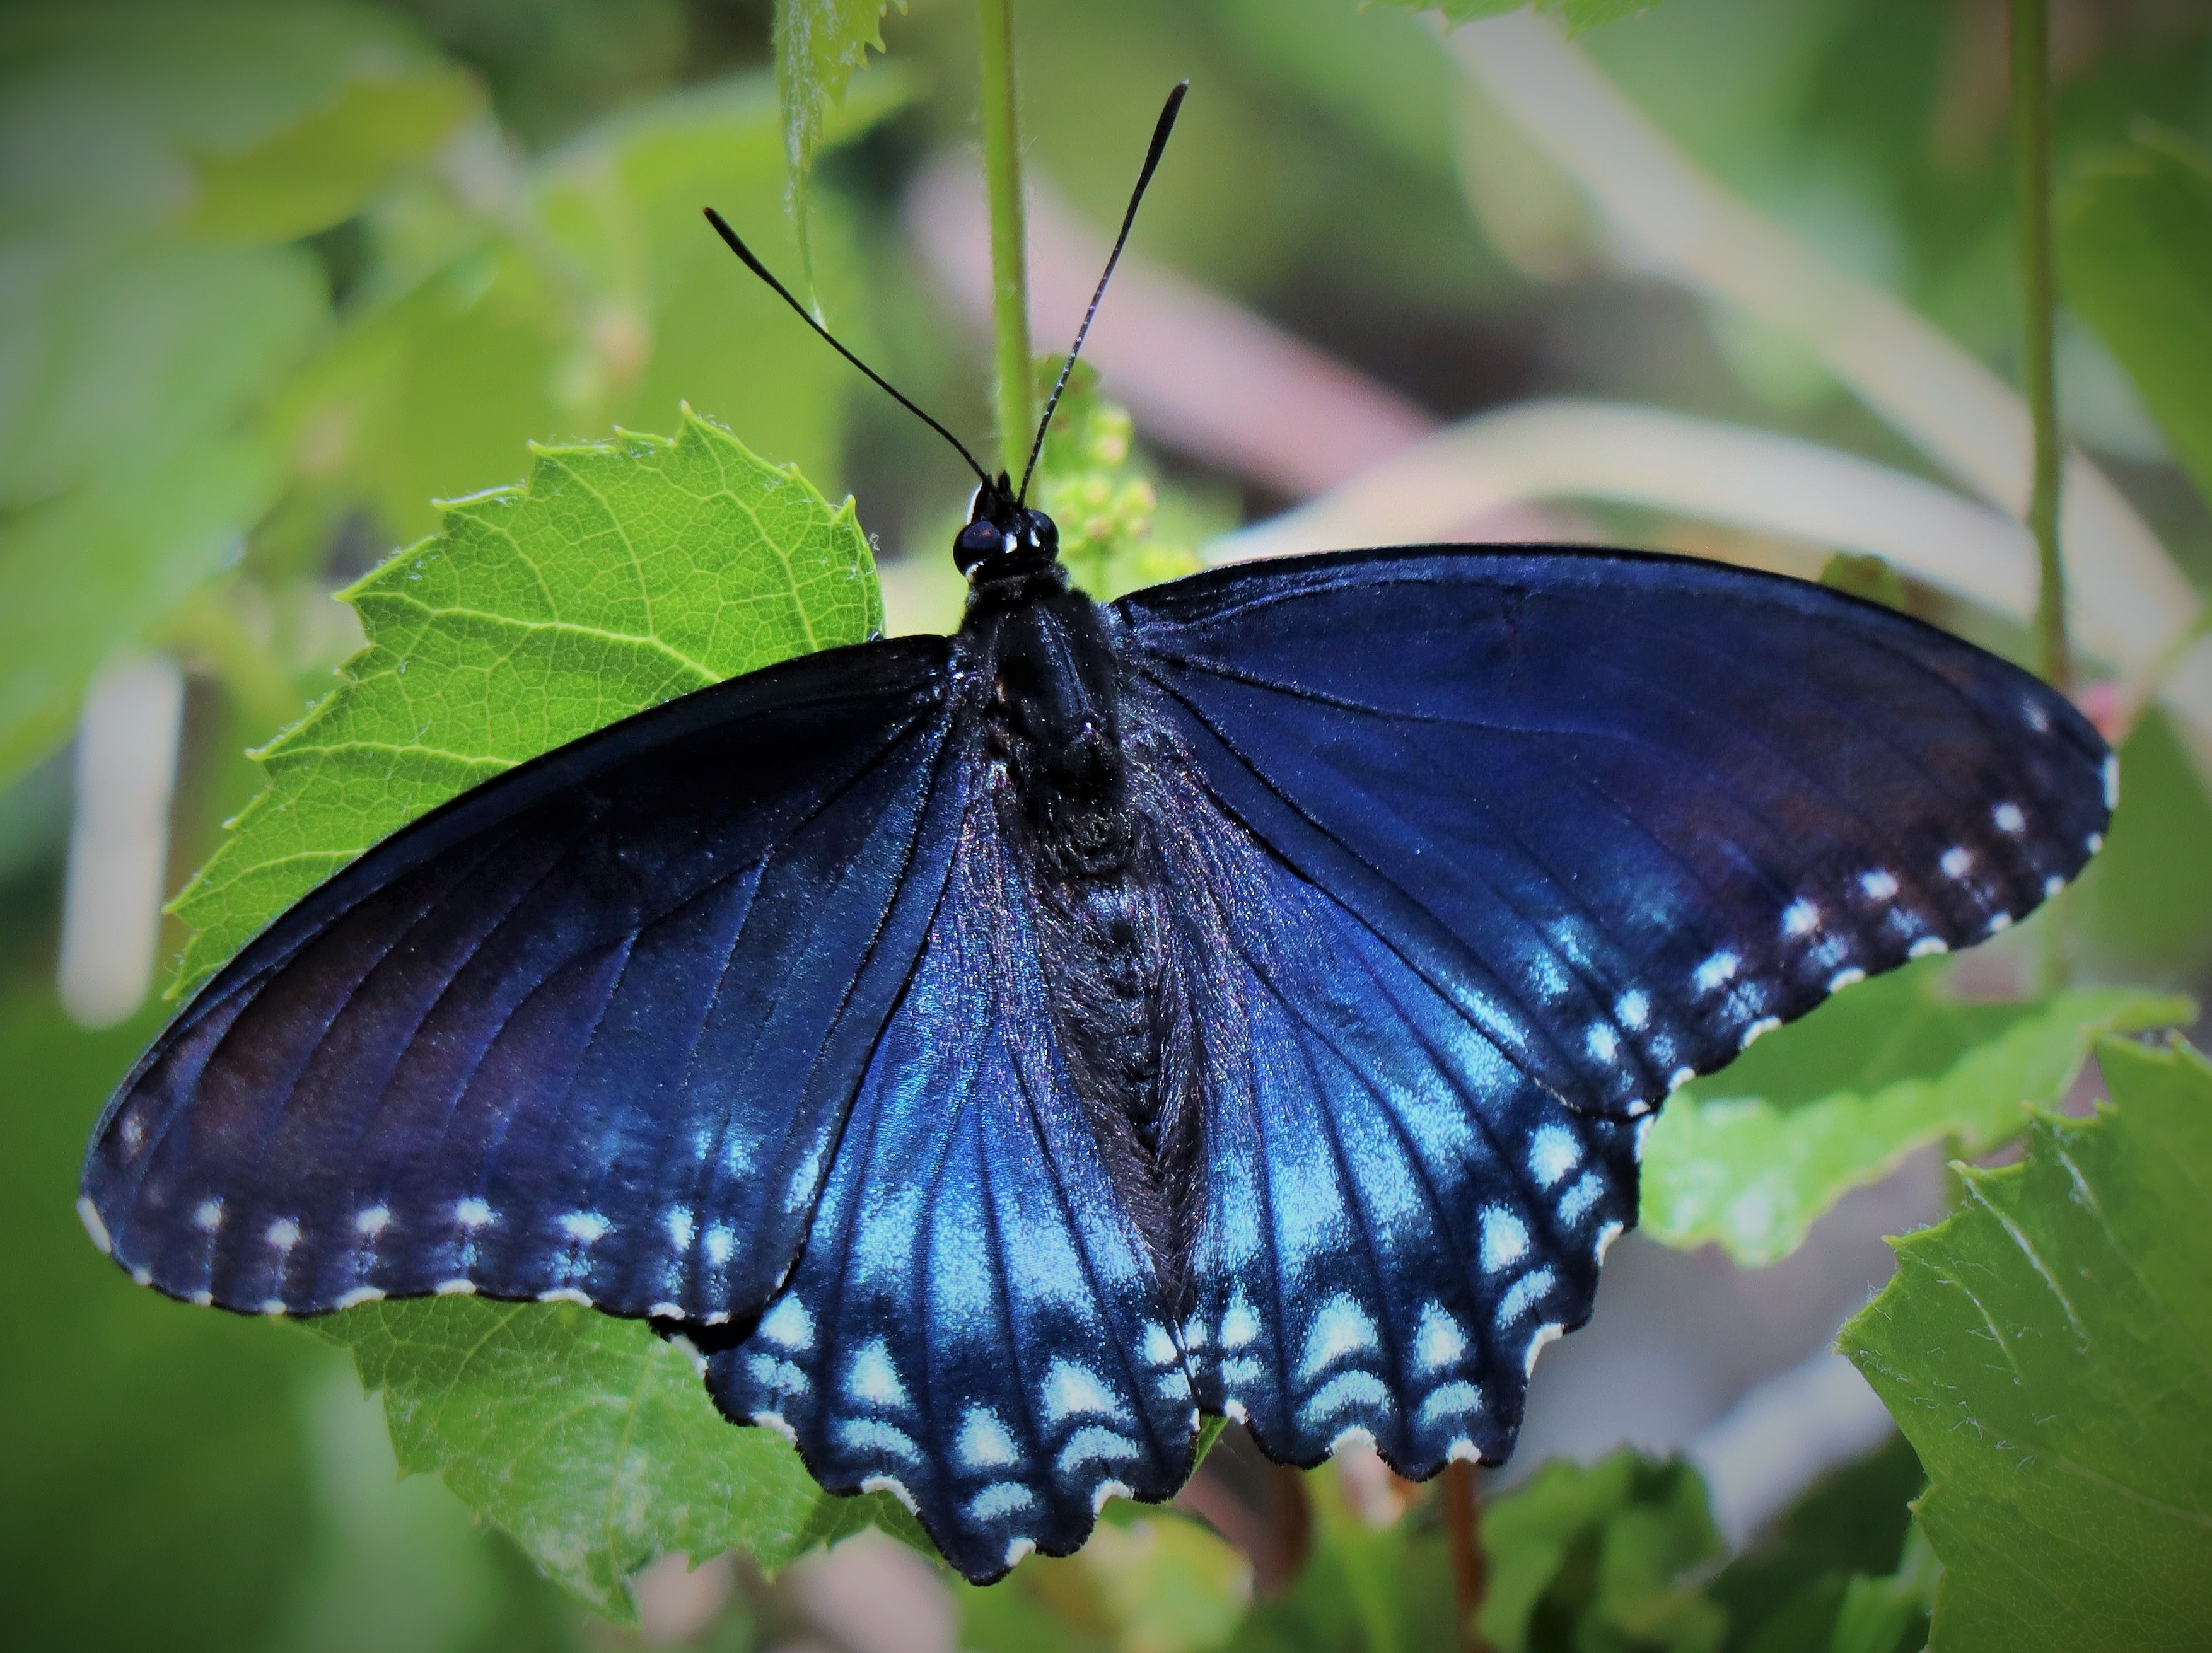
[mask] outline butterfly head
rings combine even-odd
[[[1055,566],[1058,556],[1057,527],[1048,515],[1022,505],[1004,474],[978,489],[971,505],[971,518],[955,539],[953,552],[957,566],[974,586],[1040,573]]]

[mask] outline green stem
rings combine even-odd
[[[1018,478],[1025,463],[1034,419],[1033,369],[1030,340],[1024,228],[1012,37],[1012,0],[980,0],[982,125],[992,244],[997,407],[1003,470]]]
[[[2012,121],[2026,319],[2023,377],[2033,423],[2033,483],[2027,520],[2039,550],[2039,584],[2035,620],[2039,669],[2047,680],[2063,690],[2070,687],[2071,667],[2067,639],[2066,602],[2059,542],[2060,498],[2063,457],[2057,422],[2054,365],[2055,291],[2051,202],[2052,174],[2048,0],[2012,0]]]

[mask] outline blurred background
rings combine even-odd
[[[520,479],[530,442],[672,429],[684,401],[858,507],[878,545],[893,629],[944,629],[961,600],[946,549],[966,495],[957,460],[777,308],[698,222],[710,203],[795,276],[768,0],[468,0],[0,4],[0,1110],[3,1557],[21,1647],[487,1650],[682,1644],[949,1649],[966,1609],[918,1558],[874,1535],[766,1583],[735,1563],[654,1570],[635,1633],[592,1623],[431,1481],[397,1482],[381,1425],[340,1355],[293,1328],[197,1315],[129,1288],[86,1244],[70,1209],[82,1144],[107,1091],[168,1011],[160,994],[182,934],[160,911],[259,784],[246,753],[319,699],[360,634],[331,593],[436,526],[432,503]],[[1873,582],[1919,613],[2023,659],[2033,556],[2015,519],[2027,484],[2002,0],[1679,0],[1577,38],[1524,13],[1444,34],[1432,16],[1329,0],[1022,0],[1018,19],[1040,349],[1070,337],[1166,88],[1188,76],[1193,93],[1090,353],[1138,448],[1096,508],[1123,556],[1098,577],[1136,585],[1231,556],[1426,538],[1604,539]],[[1881,1240],[1940,1208],[1942,1174],[1929,1155],[1846,1200],[1791,1258],[1763,1271],[1631,1237],[1616,1253],[1594,1325],[1546,1357],[1510,1483],[1553,1455],[1683,1449],[1706,1473],[1723,1536],[1741,1542],[1820,1471],[1883,1446],[1887,1416],[1824,1350],[1889,1267]],[[2082,451],[2067,519],[2087,705],[2127,738],[2128,805],[2070,915],[2082,975],[2196,989],[2212,984],[2212,665],[2177,644],[2212,575],[2204,454],[2176,445],[2100,331],[2068,312],[2057,343],[2061,414]],[[909,0],[830,128],[806,191],[811,265],[824,315],[859,352],[978,447],[988,434],[988,257],[975,125],[975,13],[963,0]],[[2197,0],[2065,0],[2053,6],[2061,191],[2150,144],[2212,143],[2212,13]],[[1172,1630],[1084,1645],[1221,1646],[1236,1624],[1201,1606],[1273,1589],[1304,1494],[1231,1457],[1206,1511],[1241,1547],[1179,1551],[1193,1606]],[[2023,949],[1973,959],[1961,990],[2002,997],[2033,971]],[[1352,1465],[1327,1492],[1393,1517],[1387,1475]],[[1130,1539],[1109,1535],[1097,1566],[1131,1568]]]

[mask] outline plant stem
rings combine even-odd
[[[1459,1653],[1488,1653],[1488,1645],[1479,1627],[1480,1612],[1486,1589],[1486,1569],[1480,1541],[1478,1473],[1474,1465],[1462,1461],[1448,1464],[1441,1479],[1457,1613]]]
[[[2033,426],[2033,483],[2027,521],[2039,549],[2039,581],[2035,623],[2039,668],[2045,679],[2063,690],[2070,688],[2071,669],[2067,637],[2066,602],[2058,538],[2063,455],[2057,423],[2054,366],[2055,292],[2051,201],[2052,177],[2048,0],[2012,0],[2012,125],[2025,312],[2024,385]]]
[[[1029,329],[1024,227],[1012,36],[1012,0],[979,0],[982,121],[992,245],[997,409],[1003,470],[1017,477],[1024,468],[1034,421],[1033,369]]]

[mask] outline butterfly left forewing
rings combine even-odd
[[[914,951],[950,860],[941,640],[828,652],[684,697],[498,777],[374,848],[272,924],[179,1015],[122,1085],[94,1136],[84,1174],[85,1209],[120,1263],[172,1295],[250,1312],[314,1313],[380,1297],[453,1291],[582,1300],[618,1313],[714,1322],[753,1313],[795,1255],[835,1128]]]

